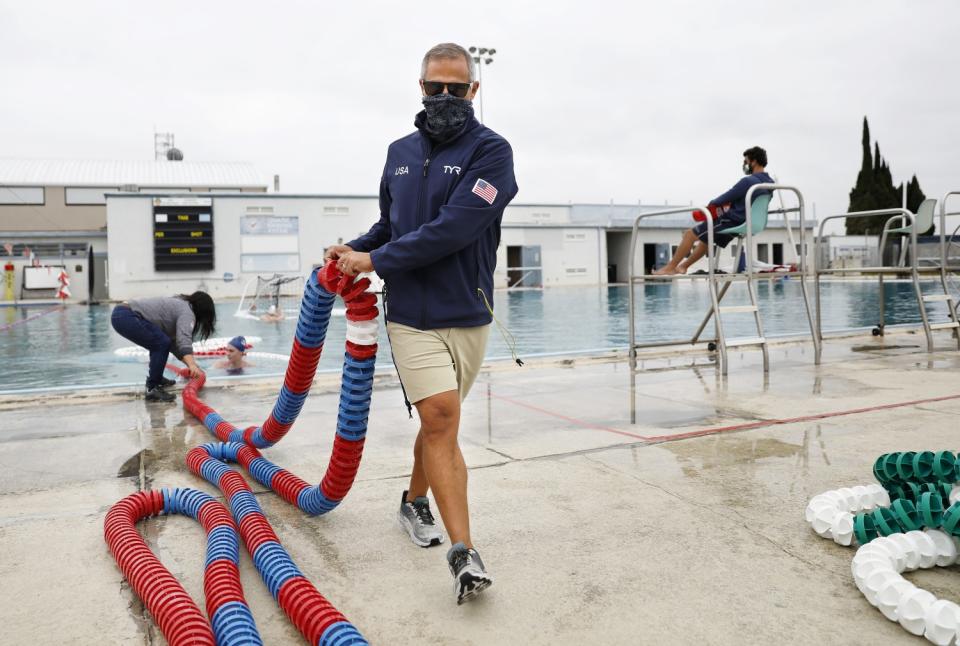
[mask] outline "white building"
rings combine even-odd
[[[0,158],[0,244],[12,244],[14,256],[4,259],[12,261],[15,267],[16,298],[20,298],[26,285],[22,267],[28,263],[22,252],[27,249],[32,250],[44,265],[63,265],[71,276],[71,287],[74,301],[107,298],[106,283],[107,235],[106,193],[119,192],[160,194],[197,192],[221,194],[265,193],[269,184],[251,164],[243,162],[217,162],[157,161],[4,159]]]
[[[159,195],[147,192],[106,194],[109,271],[109,298],[116,300],[205,289],[216,297],[238,297],[253,277],[275,273],[307,274],[321,259],[325,246],[348,241],[366,231],[380,216],[376,196],[255,194],[244,193]],[[596,285],[627,280],[631,228],[637,213],[666,208],[657,206],[570,204],[515,204],[505,210],[495,281],[499,287],[531,287],[573,285]],[[638,235],[637,273],[646,273],[665,262],[692,221],[689,216],[646,219]],[[782,217],[771,217],[768,229],[754,238],[756,259],[778,264],[796,261]],[[182,226],[170,219],[183,216]],[[728,255],[725,266],[733,265]]]
[[[519,204],[509,206],[504,215],[502,240],[497,267],[498,284],[505,286],[540,286],[626,282],[629,275],[630,247],[633,223],[638,214],[673,208],[669,206],[603,204],[534,205]],[[635,253],[636,275],[648,274],[667,262],[679,243],[684,231],[695,224],[690,214],[673,215],[642,220]],[[783,216],[771,216],[766,230],[754,237],[754,258],[764,263],[789,264],[798,261],[790,234],[799,243],[799,225],[796,218],[791,219],[792,230],[788,233]],[[720,266],[730,271],[733,265],[732,244],[725,251]],[[812,247],[812,221],[805,224],[808,246]],[[691,271],[706,268],[706,260],[701,260]],[[535,270],[539,257],[540,271]]]

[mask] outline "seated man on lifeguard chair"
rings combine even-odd
[[[721,247],[725,247],[736,236],[722,233],[723,230],[742,225],[746,221],[745,197],[752,185],[764,183],[774,183],[773,178],[764,171],[768,159],[764,148],[752,147],[743,152],[743,171],[746,176],[737,182],[731,189],[710,201],[708,205],[712,213],[716,210],[717,216],[713,223],[714,231],[714,243]],[[654,275],[668,275],[685,274],[690,267],[708,252],[708,223],[704,221],[684,232],[683,238],[672,259],[663,267],[654,272]],[[755,197],[769,192],[757,191]]]

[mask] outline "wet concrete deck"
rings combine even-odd
[[[484,373],[465,405],[461,438],[469,472],[474,538],[497,582],[478,602],[456,607],[442,548],[414,548],[396,526],[393,514],[405,482],[416,423],[409,419],[389,374],[375,391],[365,455],[357,483],[342,506],[327,516],[311,519],[256,484],[265,513],[301,570],[374,644],[568,644],[921,643],[866,604],[848,574],[853,551],[815,536],[802,519],[807,499],[823,490],[870,482],[872,459],[886,450],[960,449],[960,356],[940,334],[936,354],[924,353],[920,336],[901,334],[881,340],[863,338],[828,342],[823,366],[814,367],[809,345],[773,347],[769,380],[763,380],[756,352],[733,355],[729,379],[721,380],[708,360],[682,356],[647,360],[632,392],[626,363],[579,359],[525,367],[497,365]],[[35,402],[0,402],[0,614],[4,643],[162,644],[161,634],[124,581],[102,539],[102,520],[110,504],[139,489],[186,486],[220,494],[188,471],[183,459],[188,448],[211,440],[205,429],[176,405],[153,404],[117,394]],[[334,433],[335,389],[318,385],[291,433],[266,456],[311,482],[321,480]],[[203,532],[186,517],[162,517],[140,525],[149,543],[202,607]],[[267,644],[302,643],[241,549],[244,590]],[[207,402],[237,425],[261,421],[272,405],[274,391],[233,386],[203,391]],[[940,596],[957,599],[957,569],[912,573],[910,578]]]

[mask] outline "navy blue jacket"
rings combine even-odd
[[[419,130],[390,144],[380,186],[380,220],[364,235],[346,244],[356,251],[370,252],[374,269],[387,284],[387,320],[421,329],[484,326],[492,321],[480,289],[493,307],[493,278],[503,210],[519,190],[514,177],[512,149],[506,140],[471,117],[455,136],[437,145],[420,129],[424,118],[422,111],[415,122]]]
[[[724,218],[739,224],[745,223],[746,217],[745,196],[752,185],[763,183],[775,183],[773,178],[765,172],[760,172],[743,177],[733,187],[710,202],[708,206],[731,204],[730,210],[723,214]],[[754,191],[753,198],[766,194],[770,195],[771,191],[763,190]]]

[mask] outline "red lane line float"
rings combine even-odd
[[[273,410],[261,427],[236,428],[198,398],[205,377],[194,378],[183,391],[184,407],[225,443],[211,443],[192,449],[187,456],[189,469],[223,491],[241,537],[270,592],[310,644],[337,646],[368,644],[356,628],[304,577],[280,543],[242,476],[223,462],[239,462],[254,478],[309,514],[324,514],[338,505],[352,487],[361,460],[369,410],[377,348],[377,296],[366,292],[368,279],[357,281],[340,273],[331,262],[321,270],[316,270],[307,282],[290,359],[281,391]],[[118,502],[108,514],[104,535],[125,576],[139,579],[142,568],[166,583],[159,594],[154,587],[133,585],[136,592],[144,599],[170,643],[205,643],[211,627],[217,643],[260,643],[252,617],[245,615],[242,588],[232,583],[232,551],[227,557],[211,559],[208,542],[207,576],[222,586],[212,591],[205,589],[210,626],[180,586],[146,546],[133,527],[135,520],[159,513],[186,513],[204,522],[200,512],[207,509],[206,495],[189,489],[163,493],[141,492]],[[312,385],[336,294],[341,295],[347,307],[347,338],[336,434],[327,472],[319,485],[313,486],[267,460],[256,450],[277,443],[294,424]],[[212,537],[214,530],[226,535],[221,522],[207,530]]]

